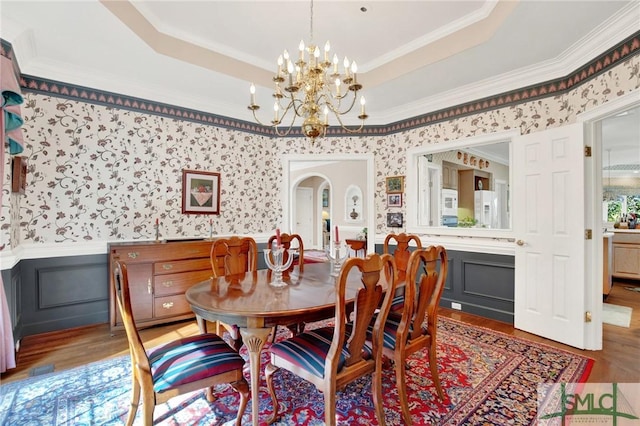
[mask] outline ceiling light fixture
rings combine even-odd
[[[363,86],[357,80],[357,66],[355,61],[351,62],[345,57],[343,61],[343,74],[338,73],[339,62],[338,56],[334,54],[333,59],[329,60],[330,43],[327,41],[324,47],[324,55],[321,59],[320,48],[313,43],[313,0],[310,9],[310,42],[306,47],[302,40],[299,45],[299,58],[295,62],[286,49],[278,58],[276,75],[272,78],[275,83],[274,99],[274,118],[270,123],[278,136],[287,136],[291,131],[298,117],[302,119],[301,129],[304,135],[312,139],[312,144],[316,138],[324,136],[329,125],[329,116],[335,117],[339,126],[349,133],[358,133],[364,126],[364,121],[368,116],[365,111],[365,98],[360,96],[360,113],[357,117],[362,121],[359,127],[346,126],[341,117],[352,111],[359,93]],[[264,125],[258,118],[256,112],[260,107],[255,101],[255,84],[250,85],[250,104],[247,108],[252,111],[254,118],[259,124]],[[280,126],[285,119],[287,123],[283,130]]]

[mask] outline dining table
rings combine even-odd
[[[330,262],[305,264],[302,272],[297,268],[282,277],[286,285],[279,287],[272,285],[273,273],[268,269],[208,279],[192,286],[186,292],[186,298],[196,316],[200,332],[206,332],[206,321],[214,322],[219,321],[231,325],[237,325],[249,355],[252,419],[253,425],[258,425],[259,415],[259,406],[258,401],[261,366],[260,354],[269,335],[277,325],[303,324],[334,317],[336,300],[336,278],[333,266]],[[361,285],[359,271],[354,267],[348,277],[346,295],[347,301],[354,301],[357,290]],[[386,288],[386,278],[381,281]]]

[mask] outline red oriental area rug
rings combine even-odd
[[[527,425],[536,423],[537,407],[537,387],[539,383],[586,382],[594,360],[573,353],[441,317],[438,329],[438,354],[440,378],[447,397],[446,401],[440,401],[435,392],[425,353],[419,353],[410,358],[407,374],[409,402],[414,425]],[[123,425],[126,418],[130,392],[130,365],[128,357],[120,357],[70,370],[52,373],[0,386],[0,424],[23,425],[43,424],[50,425]],[[201,391],[178,397],[156,408],[156,425],[212,425],[233,424],[238,401],[237,394],[227,385],[218,388],[218,400],[209,404]],[[275,425],[323,425],[323,396],[309,383],[281,369],[274,377],[280,401],[282,416]],[[377,424],[372,404],[370,378],[363,378],[337,393],[337,424],[342,425],[366,425]],[[385,414],[387,425],[402,425],[393,369],[390,365],[383,373]],[[273,408],[263,378],[259,398],[261,424],[265,424]],[[250,403],[242,424],[251,424]],[[266,350],[263,354],[263,364],[269,359]]]

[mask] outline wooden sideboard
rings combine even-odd
[[[113,243],[109,245],[109,265],[118,260],[127,265],[131,295],[131,300],[134,318],[139,328],[195,317],[184,295],[185,291],[192,285],[212,277],[210,257],[212,240],[194,240],[190,241]],[[115,298],[115,288],[110,268],[110,282],[109,313],[111,330],[123,329],[120,312],[118,310]]]

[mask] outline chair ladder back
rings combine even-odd
[[[429,334],[435,333],[437,313],[439,303],[444,287],[448,270],[448,263],[446,250],[441,246],[429,246],[428,248],[417,250],[413,253],[410,262],[411,269],[409,271],[408,282],[417,283],[416,293],[414,298],[412,320],[413,326],[411,338],[415,338],[422,334],[421,328],[426,316],[428,330]]]
[[[299,253],[298,258],[298,265],[299,271],[304,271],[304,247],[302,239],[300,235],[296,234],[281,233],[281,243],[283,248],[285,249],[283,257],[283,263],[286,263],[289,257],[293,242],[297,240],[298,246],[297,248]],[[276,235],[272,235],[268,240],[267,245],[268,248],[271,248],[274,242],[277,239]],[[292,272],[296,265],[292,264],[288,269],[287,272]]]
[[[417,235],[413,234],[399,233],[401,234],[388,234],[385,239],[383,246],[383,253],[387,253],[392,254],[395,259],[397,271],[398,271],[398,279],[401,281],[405,281],[408,270],[409,259],[412,252],[409,248],[412,240],[418,249],[422,248],[422,244],[420,239]],[[396,240],[396,246],[392,253],[390,246],[392,241]]]
[[[252,272],[257,270],[257,244],[253,238],[233,236],[229,238],[216,239],[212,245],[210,258],[214,277],[218,277],[246,272]]]
[[[367,329],[374,317],[378,308],[380,308],[376,322],[377,329],[380,330],[390,310],[393,293],[396,287],[394,258],[388,255],[371,254],[365,258],[350,258],[346,260],[340,274],[338,282],[336,312],[336,326],[335,331],[342,339],[333,339],[337,344],[334,356],[339,356],[338,349],[344,346],[345,325],[348,320],[345,301],[346,281],[351,269],[358,268],[362,274],[361,281],[362,285],[357,291],[353,309],[353,328],[346,344],[348,355],[345,363],[346,367],[362,362],[363,348],[367,339]],[[374,354],[382,346],[381,333],[377,333],[381,339],[373,343]],[[380,281],[384,274],[388,284],[387,288],[383,289]]]

